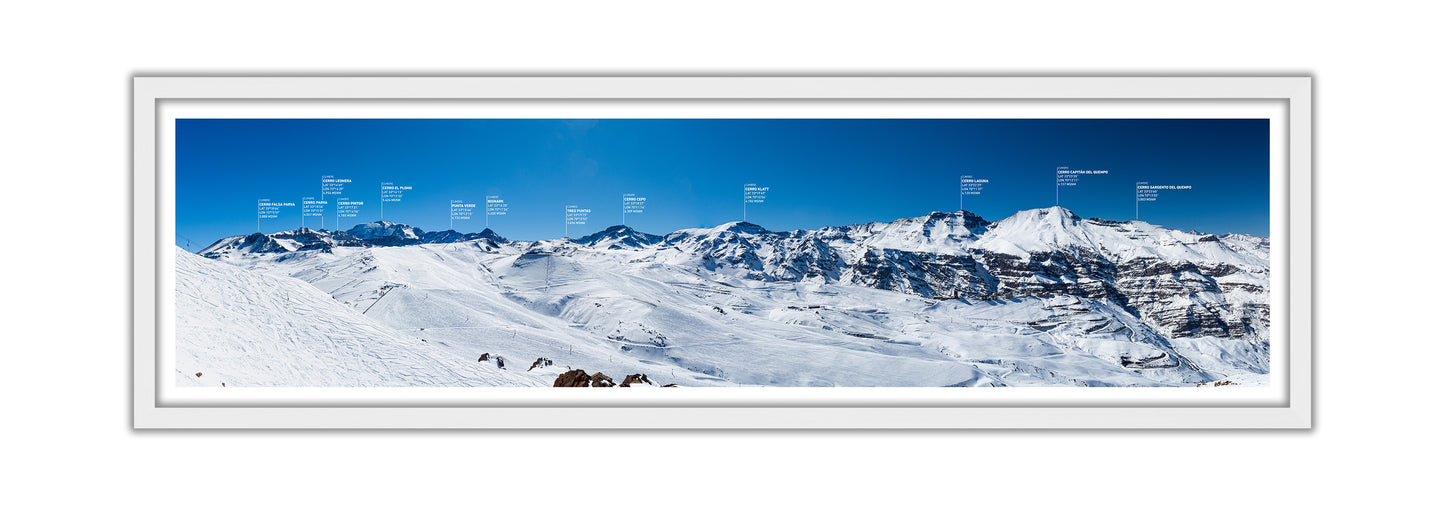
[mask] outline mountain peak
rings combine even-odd
[[[643,233],[625,225],[614,225],[596,233],[585,236],[575,240],[575,242],[595,247],[604,245],[611,249],[618,249],[624,246],[639,247],[660,242],[663,238],[659,236]]]
[[[989,222],[974,214],[963,210],[954,212],[933,211],[925,215],[900,219],[885,223],[872,223],[860,227],[869,234],[862,242],[870,248],[957,253],[967,247],[988,229]]]
[[[636,230],[626,225],[615,225],[606,228],[598,234],[618,235],[633,232]]]
[[[1061,206],[1056,205],[1050,207],[1022,210],[1008,217],[991,224],[989,228],[996,229],[1002,227],[1023,227],[1039,230],[1078,225],[1083,219],[1071,211]]]
[[[712,229],[717,232],[728,232],[752,234],[767,234],[771,232],[759,225],[744,221],[727,222]]]
[[[930,213],[926,218],[926,223],[947,222],[954,223],[968,230],[971,234],[976,235],[981,234],[987,229],[989,222],[976,214],[966,210],[961,210],[953,212],[941,212],[935,211]]]
[[[1060,205],[1056,205],[1048,207],[1032,210],[1042,216],[1061,216],[1065,218],[1076,220],[1082,219],[1080,217],[1068,209]]]

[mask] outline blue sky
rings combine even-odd
[[[1193,187],[1186,191],[1161,191],[1158,201],[1139,204],[1139,219],[1176,229],[1268,236],[1268,119],[1133,119],[606,119],[596,120],[456,119],[182,119],[177,121],[176,244],[198,249],[224,236],[257,232],[256,199],[296,203],[259,225],[265,233],[300,227],[302,197],[320,197],[322,175],[350,179],[341,196],[365,202],[356,218],[342,220],[340,229],[381,218],[380,183],[411,186],[399,202],[387,202],[384,219],[430,230],[447,230],[451,199],[478,204],[472,220],[454,222],[460,232],[480,231],[486,224],[483,208],[486,195],[499,195],[509,206],[508,215],[490,217],[490,228],[507,238],[525,240],[580,236],[623,222],[622,195],[628,192],[648,199],[644,212],[626,216],[628,226],[657,234],[743,219],[742,186],[752,183],[769,188],[764,204],[748,204],[747,220],[775,231],[896,219],[959,209],[959,176],[989,179],[981,194],[966,196],[962,207],[993,221],[1021,210],[1055,205],[1055,167],[1109,171],[1106,175],[1081,175],[1077,186],[1058,188],[1058,203],[1083,216],[1127,221],[1135,218],[1135,182]],[[564,226],[566,205],[592,209],[586,225]],[[333,196],[323,219],[306,218],[307,227],[337,229]]]

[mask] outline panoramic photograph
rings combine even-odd
[[[1166,387],[1250,388],[1270,386],[1270,127],[1268,119],[178,119],[175,123],[174,232],[174,386],[185,387]]]

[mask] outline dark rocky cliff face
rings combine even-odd
[[[1088,248],[1070,247],[1044,252],[1032,252],[1025,257],[981,249],[967,249],[955,254],[870,248],[850,263],[826,242],[811,236],[760,236],[707,241],[696,244],[703,255],[705,268],[729,267],[753,271],[755,280],[817,280],[875,288],[933,298],[1001,299],[1069,295],[1112,302],[1130,312],[1161,333],[1172,338],[1213,337],[1231,339],[1262,339],[1268,335],[1269,312],[1266,286],[1248,277],[1229,277],[1242,271],[1242,267],[1229,264],[1200,264],[1139,257],[1120,263]]]
[[[839,280],[845,283],[935,298],[987,298],[997,289],[998,280],[972,256],[903,251],[886,249],[867,251],[863,257],[845,270]]]
[[[1263,295],[1268,287],[1248,282],[1220,282],[1215,278],[1234,273],[1239,268],[1227,264],[1202,266],[1191,263],[1171,263],[1157,259],[1135,259],[1119,265],[1102,256],[1088,251],[1033,253],[1027,258],[982,250],[970,250],[967,255],[956,256],[892,251],[870,252],[852,267],[842,281],[863,286],[939,298],[1007,299],[1017,297],[1067,295],[1112,301],[1167,336],[1179,338],[1212,337],[1235,339],[1257,339],[1267,335],[1269,316],[1267,304],[1244,301],[1258,297],[1230,297],[1238,292]]]

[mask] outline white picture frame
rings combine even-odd
[[[199,77],[139,76],[133,78],[134,266],[133,426],[138,429],[242,428],[376,429],[826,429],[1304,429],[1312,426],[1312,78],[1304,76],[1254,77]],[[1280,351],[1272,370],[1278,396],[1247,402],[1201,397],[1128,403],[1094,396],[1072,399],[1056,391],[1047,396],[983,397],[964,402],[915,401],[887,402],[842,391],[760,401],[709,396],[644,402],[597,402],[575,396],[530,398],[521,393],[488,400],[445,400],[414,389],[377,398],[344,395],[329,399],[270,401],[250,397],[231,402],[167,399],[162,366],[167,259],[166,148],[167,107],[200,103],[221,104],[221,110],[235,111],[255,105],[263,114],[301,104],[317,105],[327,115],[365,104],[435,104],[448,102],[557,104],[610,103],[680,104],[698,102],[751,104],[757,110],[809,103],[917,104],[922,103],[1023,104],[1082,104],[1087,112],[1131,108],[1137,105],[1275,104],[1281,125],[1277,146],[1284,185],[1271,198],[1272,219],[1284,228],[1271,236],[1282,269],[1271,273],[1283,289],[1271,314],[1272,340]]]

